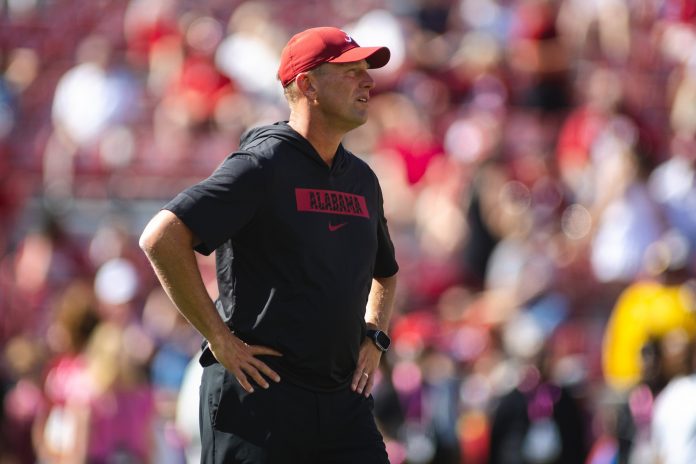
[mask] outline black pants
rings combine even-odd
[[[389,464],[383,439],[376,426],[373,414],[373,400],[346,389],[330,393],[317,393],[282,382],[277,384],[273,382],[267,391],[257,386],[252,394],[245,392],[231,373],[216,363],[204,368],[201,387],[200,422],[202,445],[202,463],[207,464],[277,464],[310,463],[325,464]]]

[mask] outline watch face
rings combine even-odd
[[[381,349],[385,350],[385,351],[389,348],[390,344],[390,339],[385,333],[381,331],[377,331],[375,335],[375,341]]]

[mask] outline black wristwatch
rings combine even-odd
[[[372,340],[375,344],[382,352],[386,352],[389,348],[391,341],[390,337],[384,332],[380,330],[368,329],[366,332],[366,336]]]

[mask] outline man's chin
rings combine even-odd
[[[364,114],[355,118],[351,121],[351,126],[352,124],[351,130],[363,125],[367,122],[368,118],[368,114]]]

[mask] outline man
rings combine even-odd
[[[253,129],[243,136],[239,151],[228,157],[211,177],[181,193],[151,220],[139,240],[165,290],[181,312],[208,341],[200,361],[204,366],[201,390],[201,431],[204,463],[388,463],[385,447],[373,417],[371,391],[381,355],[389,346],[388,329],[398,268],[384,216],[379,182],[370,168],[341,145],[344,134],[366,122],[370,92],[375,85],[367,69],[385,66],[391,53],[385,47],[361,47],[347,34],[336,28],[323,27],[306,30],[292,37],[282,52],[278,75],[290,107],[290,121]],[[193,250],[206,254],[215,250],[220,295],[215,304],[209,299],[196,265]]]

